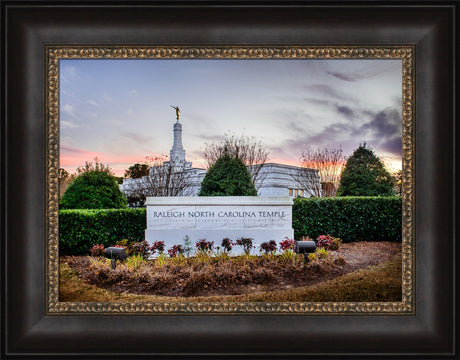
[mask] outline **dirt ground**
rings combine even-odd
[[[86,283],[119,293],[150,295],[181,296],[204,296],[249,294],[262,291],[283,290],[312,285],[341,276],[359,269],[391,260],[401,252],[401,244],[388,242],[357,242],[344,244],[336,251],[331,251],[327,258],[305,264],[299,255],[296,260],[283,261],[279,256],[271,257],[260,256],[249,259],[242,257],[221,261],[213,259],[203,262],[193,258],[188,258],[181,262],[170,262],[160,267],[153,261],[147,261],[142,266],[135,268],[120,263],[114,271],[103,260],[97,261],[87,256],[74,256],[62,257],[61,261],[69,265]]]
[[[335,252],[343,256],[346,263],[345,269],[351,271],[356,269],[378,264],[382,262],[387,261],[395,255],[401,252],[401,243],[385,242],[356,242],[350,243],[342,244],[340,248]]]

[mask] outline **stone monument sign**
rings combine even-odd
[[[156,241],[164,241],[167,249],[176,244],[183,244],[185,236],[189,237],[193,245],[200,239],[205,239],[209,241],[214,241],[214,247],[220,246],[223,238],[229,238],[234,241],[240,237],[252,238],[255,248],[251,253],[258,253],[260,244],[265,241],[274,240],[278,243],[286,237],[293,238],[292,219],[292,198],[288,196],[232,196],[198,197],[149,197],[146,202],[147,212],[147,228],[145,232],[145,239],[151,244]],[[231,254],[238,254],[243,252],[243,248],[235,246]]]

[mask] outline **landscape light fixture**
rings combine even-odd
[[[315,241],[296,241],[294,249],[295,253],[302,254],[304,255],[305,262],[308,262],[308,254],[313,253],[315,253],[316,249],[316,245]]]
[[[111,259],[111,265],[113,270],[115,270],[116,266],[116,261],[118,260],[123,261],[127,259],[127,255],[125,250],[124,248],[116,247],[108,247],[105,251],[105,257]]]

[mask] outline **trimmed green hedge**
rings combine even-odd
[[[294,200],[293,211],[293,226],[296,240],[306,235],[315,240],[319,235],[326,234],[336,237],[340,237],[344,242],[363,241],[402,241],[402,202],[400,197],[337,197],[335,198],[298,198]],[[60,248],[60,253],[76,255],[88,254],[91,247],[96,244],[102,244],[106,247],[112,245],[117,241],[124,239],[135,241],[141,241],[145,239],[146,219],[146,208],[137,208],[135,209],[60,210],[59,214]]]
[[[127,239],[135,241],[141,241],[145,239],[146,219],[146,208],[138,208],[136,209],[126,209],[76,210],[60,210],[59,215],[59,233],[60,253],[76,255],[88,254],[91,247],[96,244],[102,244],[106,247],[115,244],[117,240]]]
[[[295,198],[293,208],[293,227],[296,240],[306,235],[315,240],[319,235],[326,234],[341,238],[344,242],[365,241],[402,241],[402,201],[400,197],[335,197],[333,198]]]

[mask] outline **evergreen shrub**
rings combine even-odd
[[[402,241],[402,201],[400,197],[346,197],[324,198],[294,198],[293,213],[293,227],[296,240],[304,236],[316,238],[320,235],[326,234],[341,238],[343,242],[366,241]]]
[[[137,208],[135,209],[86,209],[60,210],[59,215],[59,242],[60,254],[73,255],[86,255],[94,245],[100,244],[106,247],[114,245],[118,241],[125,239],[132,241],[141,241],[145,239],[146,219],[146,208]]]
[[[105,171],[94,170],[80,174],[65,191],[60,201],[60,209],[102,209],[123,208],[127,208],[127,201],[120,190],[116,178]]]
[[[243,162],[238,158],[231,157],[228,155],[222,155],[216,162],[207,172],[201,184],[199,196],[256,196],[257,192],[252,182],[250,174]]]
[[[341,175],[340,185],[337,192],[337,196],[395,196],[394,186],[395,184],[393,179],[381,160],[375,155],[372,149],[366,147],[366,144],[359,146],[348,159]]]

